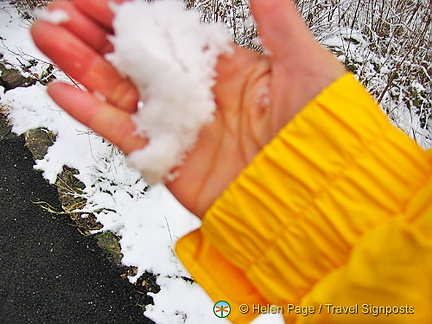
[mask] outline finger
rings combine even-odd
[[[257,23],[259,33],[265,48],[273,56],[277,59],[284,58],[294,52],[304,51],[307,52],[310,46],[314,43],[314,39],[297,10],[292,0],[250,0],[251,11]]]
[[[130,114],[111,105],[103,102],[99,100],[89,93],[81,90],[71,85],[59,82],[54,82],[48,88],[48,92],[55,102],[73,117],[99,134],[107,139],[127,154],[144,147],[147,143],[146,139],[135,134],[135,126]]]
[[[66,73],[82,84],[90,91],[97,92],[105,97],[112,104],[126,111],[131,112],[135,111],[139,96],[137,89],[129,80],[122,78],[114,68],[103,57],[82,41],[63,27],[41,21],[35,23],[32,27],[31,32],[34,40],[39,49],[44,53]]]
[[[113,47],[107,38],[108,34],[107,30],[79,10],[77,8],[72,2],[54,2],[48,7],[48,11],[61,10],[67,13],[70,19],[61,24],[80,39],[91,47],[96,51],[102,54],[112,52]]]
[[[112,4],[118,4],[132,0],[96,0],[92,1],[84,0],[76,0],[75,4],[79,9],[89,17],[103,26],[112,30],[112,22],[114,15],[112,8]]]

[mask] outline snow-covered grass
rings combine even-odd
[[[224,323],[222,319],[215,318],[212,310],[213,304],[199,286],[183,279],[189,275],[174,255],[173,246],[178,238],[199,226],[199,221],[180,206],[163,186],[156,186],[145,192],[146,184],[138,173],[127,166],[123,155],[110,144],[71,118],[53,103],[47,95],[45,86],[39,82],[29,88],[18,88],[5,92],[0,89],[1,105],[9,107],[14,131],[20,134],[37,127],[44,127],[57,134],[56,140],[42,160],[37,161],[35,168],[42,170],[46,179],[53,183],[65,164],[79,171],[78,177],[85,187],[83,194],[87,201],[82,211],[95,214],[103,229],[112,231],[121,237],[120,244],[124,256],[122,261],[125,265],[137,267],[137,275],[130,278],[131,283],[147,271],[158,275],[157,283],[162,287],[159,293],[153,294],[154,304],[146,308],[145,315],[158,323]],[[364,34],[358,24],[336,24],[331,28],[321,28],[318,20],[313,31],[320,34],[319,39],[338,54],[341,60],[350,64],[352,69],[360,74],[370,90],[380,96],[401,57],[393,53],[380,57],[373,46],[372,36]],[[430,90],[427,85],[413,77],[408,87],[404,86],[401,80],[396,80],[381,99],[385,109],[394,121],[419,141],[425,147],[431,147],[431,130]],[[50,62],[33,45],[28,30],[30,23],[18,15],[16,9],[6,2],[0,2],[0,50],[4,60],[13,65],[25,75],[41,79],[51,72]],[[219,8],[225,15],[224,21],[233,31],[233,36],[239,43],[254,47],[253,40],[256,30],[243,1],[234,1]],[[215,1],[202,1],[197,3],[205,20],[220,20],[210,6]],[[326,16],[332,21],[339,21],[341,11],[328,11]],[[266,323],[281,321],[273,316],[268,316],[257,320]],[[418,100],[406,99],[406,94],[417,91]],[[57,79],[69,80],[66,76],[55,70]],[[303,5],[302,9],[307,19],[309,9]],[[355,11],[354,1],[346,0]],[[318,4],[326,1],[313,1]],[[416,59],[407,55],[407,59]]]
[[[431,35],[430,0],[409,1],[345,0],[328,1],[324,0],[296,0],[300,11],[319,41],[330,48],[349,69],[354,72],[380,104],[393,123],[413,138],[424,148],[432,148],[432,92],[431,72],[432,68]]]

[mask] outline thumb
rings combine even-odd
[[[314,38],[296,8],[293,0],[250,0],[251,11],[257,24],[260,37],[266,50],[276,59],[279,57],[286,57],[286,55],[298,51],[302,49],[306,50],[315,44]]]

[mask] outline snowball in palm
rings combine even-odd
[[[215,66],[219,55],[230,50],[230,36],[224,26],[219,24],[201,24],[198,12],[183,9],[183,4],[179,1],[166,0],[148,3],[139,1],[127,2],[119,6],[114,6],[115,17],[113,22],[114,34],[110,39],[114,46],[114,52],[107,55],[107,59],[124,75],[130,78],[138,88],[140,95],[138,110],[133,116],[138,134],[149,139],[148,145],[144,148],[131,153],[127,158],[131,165],[141,171],[146,181],[150,184],[172,179],[175,175],[169,172],[175,167],[181,164],[187,152],[193,148],[200,129],[213,120],[216,107],[212,92],[215,74]]]

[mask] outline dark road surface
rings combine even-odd
[[[49,185],[33,167],[34,162],[22,139],[8,132],[1,120],[0,135],[0,287],[0,323],[136,323],[152,323],[142,315],[141,307],[135,306],[139,297],[131,284],[120,277],[120,269],[108,260],[104,256],[93,240],[83,236],[71,225],[72,221],[65,215],[56,215],[46,212],[33,202],[44,201],[60,210],[56,189]]]

